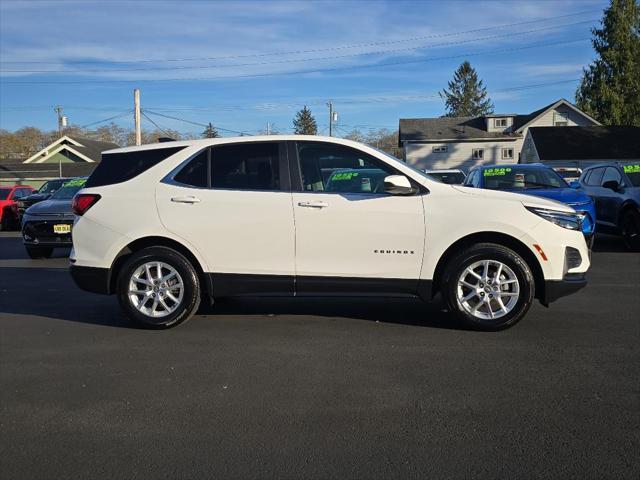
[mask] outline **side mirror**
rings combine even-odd
[[[408,178],[403,175],[390,175],[384,178],[384,188],[387,193],[394,195],[409,195],[414,193],[414,189],[411,184]]]
[[[612,190],[616,192],[620,190],[620,184],[615,180],[611,180],[603,183],[602,186],[603,188],[607,188]]]
[[[581,187],[581,183],[580,185],[579,181],[574,180],[569,183],[569,186],[574,189],[579,189]]]

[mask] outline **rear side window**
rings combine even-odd
[[[208,157],[209,149],[206,149],[201,152],[182,168],[179,173],[174,176],[174,180],[182,184],[199,188],[208,188],[208,179],[209,173],[208,169],[209,162]]]
[[[132,152],[103,154],[101,162],[95,169],[87,181],[85,187],[92,187],[108,185],[120,183],[127,181],[135,177],[186,147],[177,147],[143,150]]]
[[[280,143],[272,142],[253,142],[217,146],[212,149],[211,166],[211,187],[216,188],[242,190],[280,190],[279,153]]]
[[[601,181],[604,173],[605,168],[598,168],[593,170],[587,179],[586,184],[590,186],[600,186]]]

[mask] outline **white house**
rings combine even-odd
[[[494,114],[478,117],[451,117],[408,119],[399,119],[399,144],[403,149],[404,161],[419,169],[435,169],[458,168],[468,170],[476,165],[516,163],[520,160],[524,140],[530,127],[564,127],[601,125],[597,121],[566,100],[562,99],[529,114]]]

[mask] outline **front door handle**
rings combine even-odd
[[[327,202],[321,201],[315,201],[313,202],[300,202],[299,201],[298,206],[302,207],[311,208],[325,208],[329,206]]]
[[[200,199],[194,196],[183,196],[181,197],[172,197],[171,200],[172,202],[179,203],[192,204],[199,203]]]

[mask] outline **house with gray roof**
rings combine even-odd
[[[523,144],[530,127],[564,127],[601,125],[597,121],[566,100],[562,99],[528,114],[493,114],[477,117],[454,117],[399,119],[399,145],[403,150],[404,161],[418,169],[439,169],[460,168],[466,171],[477,165],[514,163],[520,160]]]
[[[530,128],[525,139],[522,155],[522,163],[532,163],[541,162],[553,166],[572,166],[580,168],[585,168],[593,164],[606,163],[614,161],[640,161],[640,127],[632,126],[587,126],[570,128],[554,127],[549,128],[537,127]]]
[[[80,137],[64,135],[27,159],[9,159],[0,161],[0,185],[27,184],[37,188],[46,181],[56,178],[65,177],[88,176],[100,161],[102,152],[119,147],[116,143],[98,141]]]

